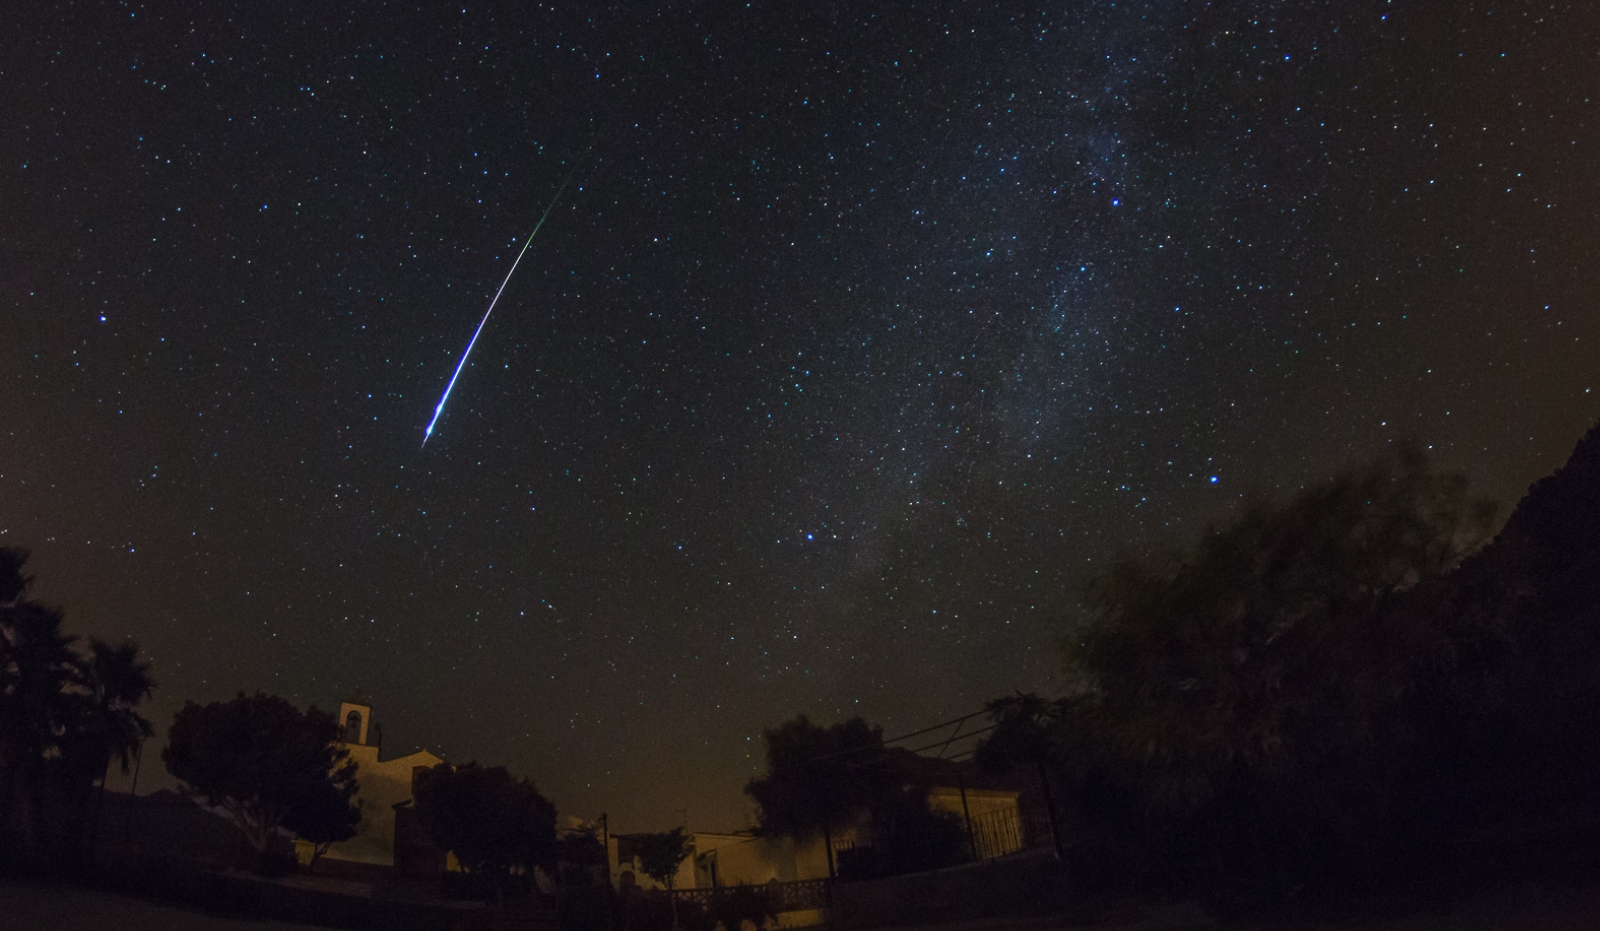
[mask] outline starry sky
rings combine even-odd
[[[373,703],[387,746],[510,765],[574,816],[608,811],[615,830],[741,828],[751,815],[739,787],[761,765],[760,729],[802,711],[824,721],[859,713],[894,734],[956,716],[1013,690],[1051,688],[1054,626],[1084,575],[1116,553],[1189,540],[1244,501],[1285,494],[1412,437],[1508,507],[1600,416],[1600,5],[1583,2],[1246,2],[487,4],[29,3],[0,50],[0,543],[32,548],[39,595],[65,607],[71,630],[141,642],[161,684],[149,712],[162,729],[180,704],[260,689],[326,708],[357,694]],[[422,429],[516,251],[569,172],[571,182],[495,310],[426,449]]]

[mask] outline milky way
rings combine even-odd
[[[511,765],[575,815],[608,810],[619,830],[665,826],[687,805],[692,827],[739,827],[762,728],[802,711],[824,720],[856,712],[897,732],[956,716],[1011,690],[1050,688],[1055,625],[1080,577],[1118,551],[1188,540],[1244,499],[1283,493],[1412,436],[1508,504],[1600,415],[1596,384],[1600,34],[1593,3],[1152,2],[1139,3],[574,5],[567,9],[203,4],[33,7],[0,49],[9,94],[0,125],[0,543],[33,547],[41,594],[63,604],[74,630],[138,638],[155,658],[158,724],[183,702],[260,688],[326,706],[360,691],[393,743]],[[516,258],[506,234],[543,207],[574,152],[595,151],[551,218],[551,229],[461,375],[447,434],[416,450],[462,325]]]

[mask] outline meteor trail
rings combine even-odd
[[[500,297],[530,246],[535,236],[555,206],[577,169],[575,164],[573,169],[562,182],[551,202],[539,219],[495,294],[463,353],[426,429],[422,444],[423,448],[431,436],[448,400],[451,392],[479,336],[482,332]]]

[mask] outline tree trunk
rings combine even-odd
[[[823,831],[825,843],[825,848],[829,877],[830,880],[836,879],[836,873],[831,834],[831,827],[830,823],[825,821],[823,825]]]
[[[109,756],[106,761],[95,803],[87,841],[87,854],[91,863],[95,858],[95,851],[98,835],[98,831],[109,775],[111,761]]]
[[[38,857],[39,849],[36,827],[37,788],[40,781],[37,776],[38,767],[35,761],[25,757],[18,761],[11,788],[11,803],[14,813],[15,840],[23,857],[28,858]]]

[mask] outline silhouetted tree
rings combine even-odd
[[[465,870],[492,876],[500,890],[513,869],[531,870],[534,866],[551,866],[555,855],[555,809],[528,779],[515,777],[503,767],[484,767],[473,761],[457,767],[444,762],[417,775],[414,789],[415,807],[438,847],[454,854]]]
[[[1416,758],[1417,741],[1429,730],[1419,694],[1452,674],[1456,643],[1450,624],[1420,598],[1487,538],[1493,507],[1468,495],[1464,477],[1431,472],[1421,454],[1406,450],[1302,492],[1282,507],[1255,507],[1205,536],[1195,548],[1155,558],[1125,559],[1090,580],[1083,614],[1064,638],[1072,700],[1052,710],[1037,701],[998,708],[996,746],[1005,740],[1015,757],[1049,760],[1050,742],[1039,738],[1053,727],[1056,742],[1074,738],[1142,802],[1141,823],[1165,823],[1168,837],[1187,837],[1191,855],[1284,888],[1327,866],[1294,862],[1296,857],[1369,846],[1395,811],[1393,787]]]
[[[671,831],[639,835],[635,840],[640,868],[655,881],[665,886],[671,903],[673,927],[678,928],[677,898],[671,895],[680,866],[693,852],[690,845],[691,840],[682,827],[675,827]]]
[[[570,829],[560,832],[555,842],[555,857],[558,879],[564,885],[594,885],[604,877],[608,862],[607,853],[601,835],[599,824],[591,821],[582,823]]]
[[[279,696],[258,693],[249,697],[242,692],[233,700],[202,705],[190,701],[176,714],[162,758],[168,770],[187,791],[228,812],[256,854],[258,867],[292,811],[304,805],[304,813],[324,804],[333,807],[335,794],[348,806],[357,787],[355,762],[348,759],[348,751],[337,745],[341,732],[333,716],[314,707],[301,711]]]
[[[677,873],[682,863],[691,854],[690,839],[682,827],[674,827],[671,831],[639,835],[634,838],[640,867],[651,878],[670,890],[674,888]]]
[[[25,566],[30,554],[24,548],[0,546],[0,608],[12,607],[23,600],[34,578],[25,572]]]
[[[79,851],[94,779],[104,777],[111,758],[126,763],[139,742],[151,731],[136,709],[154,687],[146,664],[140,661],[136,644],[113,647],[93,638],[86,657],[74,648],[76,638],[62,632],[62,612],[27,598],[32,579],[24,570],[28,557],[26,550],[0,546],[0,842],[7,855],[35,858]],[[46,819],[54,832],[47,838]]]
[[[1096,696],[1098,731],[1124,759],[1148,766],[1154,792],[1171,803],[1205,797],[1240,766],[1262,774],[1296,773],[1309,779],[1332,764],[1377,761],[1400,735],[1393,699],[1403,693],[1418,664],[1436,660],[1449,643],[1425,613],[1382,611],[1396,594],[1437,579],[1487,538],[1493,507],[1468,497],[1464,477],[1432,474],[1421,456],[1409,451],[1303,492],[1283,508],[1257,507],[1204,538],[1195,552],[1163,560],[1123,560],[1088,587],[1088,620],[1067,637],[1067,661]]]
[[[91,651],[84,668],[84,682],[88,695],[83,731],[97,749],[100,757],[98,769],[103,770],[115,761],[123,773],[128,773],[135,751],[153,733],[150,723],[136,712],[137,707],[152,693],[155,683],[151,677],[149,664],[139,659],[137,645],[129,641],[115,647],[97,639],[90,639]]]
[[[1062,840],[1057,808],[1051,786],[1053,775],[1062,762],[1063,750],[1060,742],[1063,720],[1072,705],[1067,700],[1053,701],[1031,693],[1020,693],[1014,696],[990,701],[985,707],[995,728],[977,745],[975,757],[980,765],[989,772],[1002,773],[1018,767],[1030,770],[1037,779],[1044,802],[1051,835],[1051,844],[1058,855],[1062,853]]]
[[[745,791],[758,805],[760,829],[768,834],[789,836],[800,842],[820,835],[824,838],[831,876],[835,871],[831,838],[835,830],[858,820],[895,791],[895,774],[887,767],[881,729],[870,727],[859,717],[826,727],[815,725],[803,715],[763,732],[767,755],[767,774],[746,784]]]
[[[1422,606],[1452,626],[1456,677],[1452,679],[1450,728],[1434,728],[1437,764],[1416,794],[1462,826],[1461,813],[1495,812],[1501,821],[1519,818],[1548,823],[1581,822],[1600,802],[1600,658],[1600,424],[1579,440],[1565,465],[1533,485],[1489,546],[1463,563]]]
[[[56,610],[23,600],[4,609],[4,654],[0,671],[0,775],[3,785],[7,833],[14,849],[30,851],[39,848],[39,789],[50,760],[59,757],[62,741],[78,714],[73,692],[81,684],[80,660],[71,647],[73,638],[60,633],[62,615]]]
[[[75,834],[83,835],[81,820],[88,817],[98,821],[98,808],[103,801],[109,769],[114,761],[125,775],[139,746],[153,733],[150,723],[135,710],[155,689],[148,664],[139,659],[137,645],[130,641],[115,647],[91,637],[89,654],[84,660],[82,682],[85,692],[76,732],[63,741],[61,760],[68,773],[67,782],[77,790]],[[101,780],[92,815],[88,803],[89,790],[95,779]]]
[[[313,784],[285,813],[282,825],[301,839],[312,845],[312,857],[308,866],[313,866],[334,844],[354,837],[361,819],[359,808],[352,802],[357,789],[355,781],[338,783],[328,781]]]

